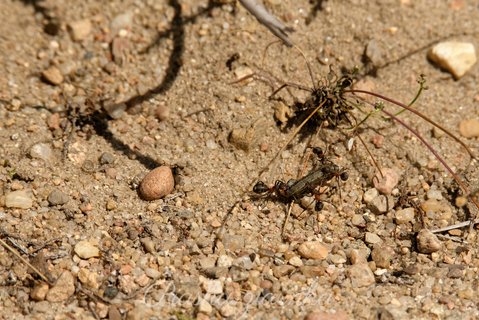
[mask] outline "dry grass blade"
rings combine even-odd
[[[51,286],[54,284],[49,280],[47,276],[45,275],[34,266],[30,263],[24,258],[13,248],[0,238],[0,244],[1,244],[8,250],[17,257],[25,264],[41,277],[43,280]]]

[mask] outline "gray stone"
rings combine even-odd
[[[69,196],[61,191],[57,189],[53,189],[48,196],[47,200],[51,206],[60,205],[66,204],[69,200]]]

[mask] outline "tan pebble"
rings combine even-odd
[[[455,199],[455,205],[458,207],[462,207],[466,205],[468,201],[466,197],[462,196],[460,196]]]
[[[117,207],[117,205],[115,201],[111,199],[109,199],[106,204],[106,209],[110,211],[116,209]]]
[[[477,119],[470,119],[466,120],[463,120],[459,125],[459,131],[462,136],[466,138],[478,137],[479,135],[479,120]]]
[[[80,241],[75,245],[74,250],[77,255],[81,258],[84,259],[88,259],[94,257],[98,257],[100,256],[100,252],[97,246],[87,241]]]
[[[41,282],[42,283],[37,283],[33,288],[30,294],[30,297],[33,299],[31,300],[39,301],[43,301],[45,298],[48,292],[49,288],[48,284]]]
[[[92,25],[90,21],[87,19],[83,19],[85,20],[80,20],[69,23],[68,27],[73,40],[78,41],[84,40],[90,33],[92,29]]]
[[[173,191],[174,187],[174,178],[173,173],[170,167],[166,166],[161,166],[156,168],[147,174],[143,179],[140,184],[139,189],[139,193],[141,198],[148,201],[155,200],[159,199],[169,194]]]
[[[428,53],[428,58],[442,68],[450,72],[456,80],[462,77],[466,72],[470,70],[477,60],[474,45],[471,43],[451,41],[447,41],[445,42],[441,42],[433,46]]]
[[[391,194],[392,191],[398,183],[399,181],[399,175],[394,169],[388,168],[381,168],[382,176],[380,172],[379,171],[373,179],[373,183],[375,188],[381,193],[387,195]]]
[[[163,104],[161,104],[156,108],[155,113],[156,118],[160,121],[162,121],[166,120],[169,116],[170,112],[170,108],[167,106]]]
[[[421,253],[432,253],[437,251],[441,249],[442,245],[441,241],[437,238],[437,236],[430,231],[426,229],[423,229],[418,233],[417,238],[417,243],[418,251]]]
[[[307,241],[298,246],[298,250],[299,254],[304,258],[309,259],[321,260],[325,259],[328,255],[329,251],[329,248],[325,246],[325,245],[318,241]]]
[[[53,85],[58,85],[62,83],[64,79],[62,74],[59,69],[54,66],[52,66],[42,72],[42,76],[45,81]]]

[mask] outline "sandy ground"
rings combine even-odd
[[[86,319],[90,318],[131,319],[249,318],[280,319],[401,319],[408,318],[467,319],[478,318],[477,274],[479,265],[476,229],[462,228],[431,237],[433,250],[418,249],[416,233],[465,221],[479,212],[470,202],[461,208],[455,204],[461,191],[442,166],[412,133],[377,113],[356,129],[381,167],[394,169],[401,177],[391,196],[376,195],[372,180],[377,170],[356,136],[352,151],[345,146],[352,135],[346,124],[335,129],[323,128],[315,135],[317,127],[310,123],[274,161],[270,162],[290,138],[300,121],[292,112],[293,102],[306,100],[308,92],[291,88],[268,100],[272,90],[287,82],[313,87],[304,58],[296,50],[275,44],[264,50],[275,38],[238,4],[226,1],[34,1],[5,0],[0,3],[0,218],[1,238],[50,279],[49,285],[4,247],[0,246],[0,317],[7,319]],[[459,81],[427,60],[426,54],[431,45],[444,39],[471,42],[478,49],[479,1],[359,1],[267,1],[267,7],[296,31],[290,37],[304,53],[317,82],[324,84],[331,68],[336,74],[359,67],[358,85],[408,104],[418,91],[417,77],[424,73],[428,88],[413,107],[458,135],[459,122],[479,117],[479,64]],[[327,157],[350,174],[347,182],[331,182],[332,189],[323,195],[324,210],[304,213],[296,205],[283,238],[281,232],[288,206],[276,200],[245,197],[259,178],[269,185],[296,177],[314,164],[304,157],[307,144],[328,149]],[[431,143],[472,190],[478,188],[479,173],[464,148],[420,118],[404,112],[399,116]],[[141,200],[136,189],[144,174],[161,164],[176,168],[176,189],[164,199],[150,202]],[[215,237],[227,212],[237,203],[224,225],[224,236],[214,245]],[[471,138],[462,140],[478,155],[479,139]],[[23,199],[20,207],[7,204],[13,191]],[[304,243],[309,243],[322,257],[305,254]],[[239,77],[255,72],[256,77],[234,84]],[[360,120],[365,116],[355,109],[350,116]]]

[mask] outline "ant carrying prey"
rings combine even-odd
[[[345,181],[348,179],[348,173],[343,169],[342,169],[331,161],[325,158],[324,154],[321,148],[315,147],[312,152],[320,159],[320,164],[315,167],[306,175],[299,179],[289,179],[286,183],[280,180],[276,181],[273,187],[268,187],[263,181],[259,181],[254,185],[253,190],[254,193],[266,196],[275,195],[279,200],[292,203],[297,201],[306,196],[313,195],[316,202],[315,207],[315,211],[321,211],[323,207],[323,202],[319,199],[322,193],[320,189],[328,184],[328,182],[335,178]],[[283,234],[290,213],[289,209],[283,227]]]

